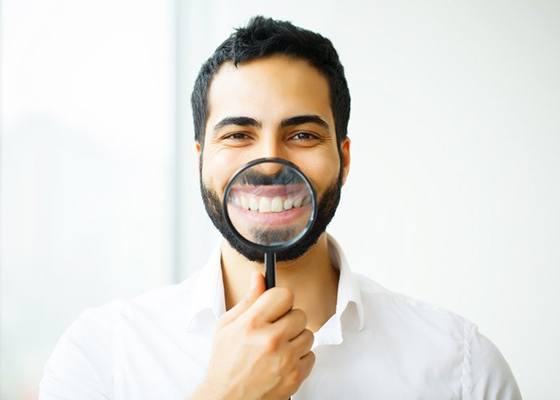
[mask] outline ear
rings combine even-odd
[[[194,143],[195,147],[195,151],[197,155],[198,161],[200,162],[201,153],[202,151],[202,146],[201,144],[197,139]]]
[[[349,172],[350,164],[350,145],[351,141],[347,136],[342,143],[341,145],[342,163],[343,163],[342,168],[342,184],[344,185],[346,181]]]

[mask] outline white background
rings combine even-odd
[[[495,342],[509,362],[526,399],[560,399],[556,378],[560,348],[560,115],[560,3],[555,1],[426,2],[246,1],[72,1],[2,0],[0,233],[1,291],[1,399],[32,399],[45,360],[57,338],[83,308],[183,278],[202,265],[217,236],[205,214],[199,196],[189,97],[198,68],[223,39],[255,13],[274,16],[322,33],[333,41],[345,66],[352,97],[352,115],[348,133],[352,140],[352,166],[341,204],[330,231],[344,246],[353,268],[389,288],[441,306],[471,319]]]

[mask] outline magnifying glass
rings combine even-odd
[[[231,230],[243,243],[264,254],[266,289],[275,287],[276,255],[289,249],[298,243],[311,229],[317,217],[317,201],[315,191],[309,180],[297,166],[289,161],[279,158],[260,158],[247,163],[231,177],[226,187],[222,207],[225,220]]]

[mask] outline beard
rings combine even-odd
[[[342,183],[342,166],[336,179],[325,191],[318,203],[316,220],[309,231],[288,249],[276,252],[276,261],[286,261],[298,258],[307,252],[309,248],[316,244],[319,238],[325,231],[334,216],[340,200]],[[201,193],[205,208],[212,222],[233,248],[250,261],[264,263],[264,253],[240,240],[239,238],[226,221],[224,216],[222,204],[216,191],[207,187],[202,180],[202,166],[200,169],[200,183]]]

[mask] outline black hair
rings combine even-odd
[[[276,54],[280,54],[306,60],[323,74],[328,80],[330,92],[330,102],[335,124],[336,135],[339,146],[347,134],[347,128],[350,112],[350,95],[343,67],[340,62],[338,55],[330,40],[317,33],[295,26],[289,22],[276,20],[255,15],[249,22],[247,26],[236,29],[233,34],[218,47],[213,54],[202,66],[196,79],[191,98],[195,135],[195,139],[203,146],[208,107],[208,93],[211,81],[213,77],[223,63],[230,61],[236,66],[240,63]]]

